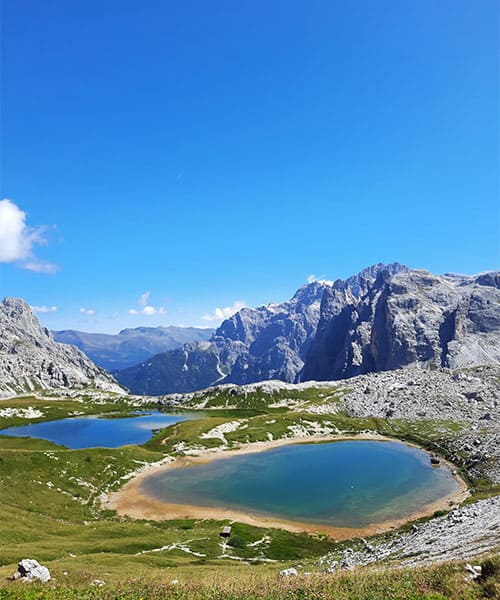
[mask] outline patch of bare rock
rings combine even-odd
[[[410,531],[391,535],[389,540],[376,543],[369,543],[363,539],[363,547],[358,549],[348,548],[340,556],[331,554],[322,557],[317,564],[329,571],[340,569],[351,569],[357,566],[366,565],[384,561],[397,561],[399,566],[410,567],[422,566],[434,563],[465,559],[497,549],[500,545],[500,496],[478,501],[473,504],[454,509],[444,516],[438,517],[423,523],[414,525]]]

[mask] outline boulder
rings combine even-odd
[[[465,565],[465,569],[469,574],[471,578],[471,579],[475,580],[480,578],[482,573],[482,569],[481,566],[477,565],[472,565],[468,563]]]
[[[40,581],[44,583],[50,581],[51,576],[48,568],[40,564],[34,559],[23,559],[18,564],[18,569],[14,575],[14,579],[23,579],[24,582]]]

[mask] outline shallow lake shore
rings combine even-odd
[[[116,510],[118,514],[140,519],[162,520],[186,518],[207,519],[227,519],[261,527],[281,528],[294,532],[321,533],[337,540],[343,540],[355,537],[372,535],[398,527],[409,521],[430,515],[439,510],[448,510],[451,506],[462,503],[468,495],[468,489],[463,479],[459,475],[453,474],[458,487],[454,492],[432,503],[423,506],[421,510],[399,519],[375,523],[363,528],[336,527],[323,524],[307,523],[220,507],[207,507],[185,504],[177,504],[166,502],[152,496],[145,492],[142,485],[145,479],[156,473],[214,461],[240,455],[261,452],[291,444],[318,443],[352,440],[396,441],[390,438],[374,434],[364,434],[357,436],[312,436],[305,438],[291,438],[247,444],[237,449],[225,450],[202,450],[196,455],[176,458],[170,463],[145,467],[119,490],[110,494],[103,501],[103,508]],[[454,466],[441,459],[441,463],[446,465],[453,472]],[[411,446],[419,447],[405,442],[401,442]]]

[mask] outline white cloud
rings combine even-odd
[[[97,312],[93,309],[87,309],[83,307],[81,308],[80,309],[80,313],[90,316],[92,316]]]
[[[8,199],[2,199],[0,203],[0,262],[7,263],[18,263],[22,268],[41,273],[55,273],[58,269],[57,265],[38,259],[33,252],[34,245],[46,245],[47,241],[44,235],[47,227],[29,227],[26,223],[26,213],[19,208],[15,203]]]
[[[60,268],[58,266],[52,263],[44,261],[38,260],[31,260],[33,261],[28,261],[22,264],[22,267],[28,270],[40,273],[52,274],[57,272]]]
[[[230,306],[219,308],[221,307],[216,307],[213,313],[203,315],[202,318],[203,320],[211,322],[220,322],[230,317],[243,308],[246,307],[246,303],[241,301],[236,301]]]
[[[139,309],[129,309],[128,312],[131,315],[145,315],[147,316],[162,315],[166,314],[166,309],[162,306],[158,308],[148,304],[151,293],[150,291],[146,291],[140,295],[137,304],[143,308]]]
[[[52,313],[57,311],[57,306],[47,306],[44,305],[40,306],[31,306],[32,310],[36,313]]]
[[[162,307],[156,308],[150,305],[146,305],[141,309],[129,309],[128,312],[131,315],[145,315],[147,316],[162,315],[166,314],[166,310]]]
[[[34,242],[29,231],[28,232],[25,222],[26,214],[17,207],[14,203],[7,199],[0,200],[0,262],[12,262],[24,259],[28,257],[32,246]]]
[[[141,306],[145,307],[148,305],[148,301],[150,296],[150,291],[147,291],[142,294],[141,295],[138,301],[139,306]]]
[[[317,275],[311,274],[307,277],[307,283],[310,284],[316,282],[332,286],[334,282],[333,280],[321,279],[316,276]]]

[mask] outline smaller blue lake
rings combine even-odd
[[[146,443],[152,436],[153,431],[193,417],[189,415],[180,413],[165,413],[158,411],[139,412],[134,416],[122,418],[106,418],[94,416],[77,417],[18,426],[0,430],[1,435],[17,437],[27,437],[40,438],[60,444],[72,449],[77,449],[95,447],[105,447],[112,448],[125,445]]]
[[[225,508],[297,521],[341,527],[362,527],[377,523],[406,518],[457,490],[457,484],[450,470],[444,464],[438,468],[431,466],[428,453],[400,442],[356,440],[329,443],[289,445],[259,453],[235,456],[152,474],[141,485],[143,492],[165,502],[185,505],[218,508],[223,518]]]

